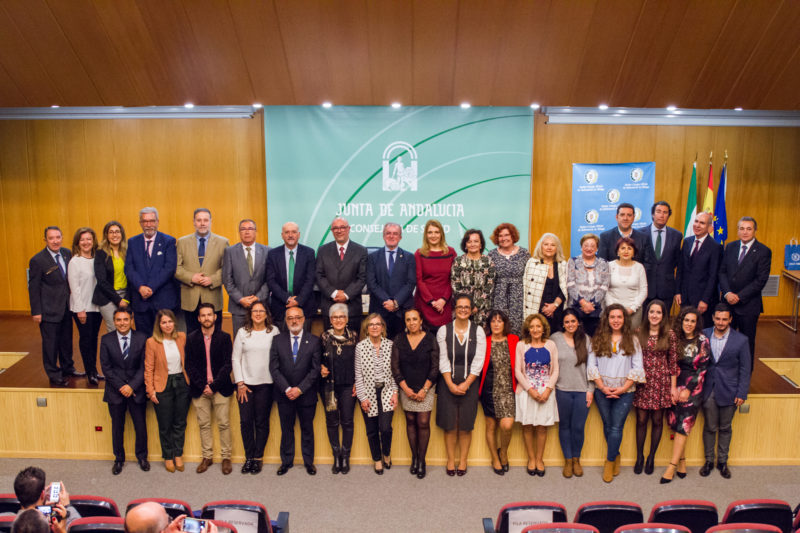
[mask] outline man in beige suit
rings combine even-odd
[[[200,303],[212,303],[216,310],[216,327],[221,330],[223,301],[222,288],[222,271],[224,250],[229,246],[228,240],[211,232],[211,212],[206,208],[199,208],[194,211],[194,222],[195,232],[180,238],[177,243],[177,265],[175,277],[181,284],[181,309],[183,310],[188,334],[200,327],[198,320],[198,307]]]

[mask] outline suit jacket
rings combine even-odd
[[[714,390],[716,404],[720,406],[727,406],[734,405],[735,398],[746,399],[750,384],[751,370],[751,359],[749,351],[749,342],[747,337],[739,332],[730,328],[729,335],[722,353],[717,362],[712,355],[706,374],[703,388],[705,401]],[[706,337],[712,339],[714,327],[703,330]]]
[[[396,248],[394,268],[390,277],[386,260],[386,251],[383,247],[368,255],[367,261],[366,280],[370,295],[369,312],[379,312],[383,317],[391,314],[382,305],[385,300],[396,300],[400,309],[394,313],[402,317],[402,313],[407,309],[413,307],[413,294],[416,283],[416,267],[414,254],[400,248]]]
[[[742,315],[759,315],[763,310],[763,305],[761,293],[769,277],[772,252],[767,246],[754,239],[741,264],[737,263],[741,247],[741,241],[737,240],[728,244],[725,249],[719,272],[719,280],[720,290],[723,296],[728,292],[732,292],[738,295],[740,302],[732,307],[735,313]]]
[[[222,280],[229,297],[228,311],[232,314],[242,316],[246,315],[246,309],[239,303],[240,299],[247,296],[254,295],[268,306],[269,289],[267,283],[267,254],[271,248],[255,242],[251,248],[251,253],[253,257],[253,274],[251,275],[247,264],[246,255],[243,244],[240,242],[225,249],[223,257]]]
[[[197,240],[194,233],[180,238],[177,242],[177,260],[175,277],[180,283],[181,309],[188,311],[194,311],[200,303],[210,303],[214,305],[216,311],[223,311],[222,278],[223,254],[229,243],[227,239],[209,232],[207,239],[204,259],[202,267],[199,262],[197,250]],[[211,279],[211,284],[207,287],[196,285],[190,280],[195,273],[203,273]]]
[[[187,336],[185,348],[184,370],[188,377],[191,396],[196,398],[201,396],[206,384],[208,384],[212,391],[227,397],[233,393],[234,387],[231,379],[232,365],[232,343],[230,335],[216,326],[211,336],[209,355],[213,379],[212,383],[207,383],[207,368],[204,336],[202,330],[195,330]]]
[[[118,391],[123,385],[129,385],[134,391],[133,401],[140,404],[147,400],[144,382],[144,369],[145,347],[148,335],[131,329],[128,334],[130,339],[128,359],[123,358],[116,330],[103,335],[100,342],[100,360],[102,372],[105,377],[105,389],[103,401],[112,404],[122,404],[128,400]]]
[[[634,259],[639,262],[644,266],[646,271],[650,270],[655,260],[649,234],[646,235],[639,230],[634,229],[631,235],[637,249]],[[611,261],[617,259],[616,246],[617,241],[622,237],[617,226],[601,233],[600,238],[600,243],[597,255],[607,261]]]
[[[677,271],[677,288],[684,306],[690,305],[695,306],[701,301],[706,302],[712,311],[718,299],[717,283],[720,257],[722,252],[722,247],[710,236],[706,237],[699,249],[692,257],[691,253],[696,239],[694,235],[684,239]]]
[[[112,302],[118,307],[122,299],[114,289],[114,271],[113,258],[107,254],[104,250],[99,249],[95,252],[94,265],[95,275],[97,282],[93,296],[92,301],[95,305],[102,306]],[[126,294],[125,299],[130,301],[130,296],[128,286],[125,289]]]
[[[270,310],[274,323],[283,320],[286,310],[286,303],[290,295],[287,289],[288,282],[285,257],[285,244],[269,250],[267,257],[267,282],[270,293]],[[299,244],[296,248],[294,280],[294,289],[293,294],[308,320],[313,314],[316,307],[313,295],[313,291],[315,280],[315,255],[312,248]]]
[[[62,275],[58,265],[46,247],[33,256],[29,263],[29,280],[28,287],[31,312],[31,316],[42,315],[42,320],[48,322],[60,322],[68,311],[70,290],[66,275]],[[65,273],[71,257],[70,250],[61,247],[60,253],[64,262]]]
[[[146,342],[144,368],[144,379],[147,395],[150,399],[165,389],[169,372],[164,347],[162,343],[157,341],[154,337],[149,337]],[[185,379],[190,382],[185,370],[185,354],[186,334],[183,332],[178,332],[178,337],[175,341],[180,354],[182,371]]]
[[[323,316],[327,316],[330,306],[334,303],[330,295],[336,290],[343,290],[348,298],[347,304],[350,318],[361,316],[363,311],[361,294],[366,282],[366,275],[367,253],[366,248],[356,243],[351,240],[348,245],[343,260],[340,260],[338,246],[335,241],[327,243],[319,248],[316,261],[316,279],[321,295],[321,309]]]
[[[269,366],[274,385],[274,398],[277,403],[290,403],[285,393],[286,389],[292,387],[298,387],[302,392],[299,398],[294,401],[303,406],[312,406],[317,402],[317,383],[320,377],[321,353],[321,343],[319,338],[307,332],[302,333],[296,362],[293,361],[290,331],[286,330],[274,337],[271,345]]]
[[[174,276],[177,264],[176,243],[174,238],[158,231],[153,244],[151,258],[145,252],[145,241],[143,233],[129,238],[125,266],[125,272],[132,297],[132,305],[134,312],[138,311],[168,309],[174,309],[178,307],[178,293]],[[145,301],[138,292],[141,286],[148,286],[154,293]]]
[[[652,255],[652,261],[651,268],[646,268],[648,287],[648,299],[658,298],[665,302],[668,308],[670,307],[674,296],[677,290],[676,283],[676,269],[680,260],[682,234],[675,229],[665,226],[662,236],[662,250],[660,259],[656,259],[655,246],[651,237],[652,223],[639,231],[645,236]]]

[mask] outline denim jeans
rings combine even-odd
[[[625,393],[618,398],[607,398],[599,389],[595,389],[595,402],[603,422],[605,439],[607,443],[607,461],[614,461],[619,453],[619,449],[621,444],[625,422],[632,405],[634,392]]]
[[[566,459],[580,457],[584,440],[584,429],[589,410],[586,404],[586,392],[563,391],[556,389],[556,396],[559,418],[559,438],[563,454]]]

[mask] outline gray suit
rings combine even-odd
[[[253,256],[253,275],[249,273],[244,247],[241,242],[228,247],[224,250],[222,276],[224,285],[229,297],[228,310],[232,316],[234,336],[244,324],[247,310],[239,303],[240,299],[247,296],[254,295],[268,307],[269,290],[267,284],[267,264],[266,260],[269,247],[255,242],[251,249]]]
[[[328,311],[333,303],[331,296],[335,290],[343,290],[348,297],[347,304],[349,312],[349,327],[355,331],[359,331],[362,314],[362,291],[366,284],[367,253],[366,248],[350,240],[342,261],[339,255],[338,247],[335,241],[327,243],[319,248],[316,261],[316,279],[321,295],[321,308],[326,327],[329,327]]]

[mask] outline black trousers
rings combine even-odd
[[[734,311],[733,316],[732,326],[741,333],[747,336],[750,351],[751,363],[751,375],[754,367],[755,351],[755,345],[757,326],[759,314],[753,315],[745,315],[739,314]]]
[[[164,391],[156,393],[158,404],[154,406],[157,419],[162,456],[167,461],[183,455],[187,418],[190,402],[189,388],[183,373],[169,374]]]
[[[294,426],[295,422],[299,417],[301,436],[301,451],[304,463],[308,465],[313,464],[314,458],[314,440],[313,421],[316,409],[316,403],[306,406],[298,404],[297,400],[277,402],[281,428],[281,437],[280,454],[282,464],[289,465],[294,463],[295,445]]]
[[[42,339],[42,349],[43,365],[48,378],[52,380],[58,380],[68,376],[75,371],[73,359],[72,343],[73,333],[71,313],[66,310],[61,321],[57,322],[42,321],[39,325]]]
[[[402,310],[397,313],[391,313],[381,314],[385,321],[387,326],[387,338],[393,339],[400,333],[404,331],[405,327]]]
[[[352,447],[354,431],[354,411],[356,399],[352,394],[352,385],[336,385],[334,388],[334,393],[337,400],[338,409],[334,411],[325,411],[327,435],[332,448],[342,447],[349,451]],[[341,445],[339,437],[339,425],[342,428]]]
[[[134,320],[135,330],[144,333],[148,338],[152,336],[155,319],[156,311],[148,308],[143,310],[134,311]]]
[[[86,312],[86,323],[81,323],[76,313],[72,313],[79,335],[79,348],[85,372],[89,375],[97,375],[98,336],[100,327],[103,321],[102,316],[99,312]]]
[[[259,385],[246,385],[252,392],[248,394],[248,402],[238,402],[240,417],[240,428],[246,459],[262,459],[269,435],[269,422],[273,400],[273,384],[261,384]]]
[[[115,404],[108,403],[109,411],[112,423],[112,444],[115,461],[121,462],[125,462],[124,437],[124,432],[126,420],[126,412],[130,412],[133,423],[135,434],[135,454],[138,459],[147,459],[148,455],[148,451],[146,421],[146,402],[138,403],[137,404],[132,397],[126,399],[123,403]]]
[[[183,310],[186,327],[186,331],[187,335],[192,332],[200,329],[201,327],[198,320],[198,308],[196,308],[192,311]],[[215,328],[222,328],[222,309],[216,311]],[[234,337],[236,332],[234,329]]]
[[[381,394],[383,387],[376,388],[376,392],[378,415],[371,417],[362,410],[366,431],[368,441],[373,461],[378,461],[382,459],[382,456],[390,456],[391,452],[392,430],[392,420],[394,411],[383,411],[382,407]]]

